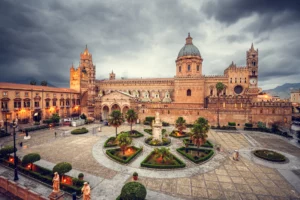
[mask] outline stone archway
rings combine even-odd
[[[107,120],[109,117],[109,107],[105,105],[104,104],[102,114],[102,118],[103,120]]]
[[[121,109],[119,105],[117,104],[113,104],[111,108],[111,111],[115,111],[116,110],[121,111]]]
[[[122,114],[125,115],[129,109],[129,105],[128,107],[127,105],[123,107]]]

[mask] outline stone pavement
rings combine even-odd
[[[181,145],[181,140],[172,138],[171,152],[182,160],[187,163],[188,168],[179,170],[163,170],[163,171],[144,169],[139,166],[140,161],[154,148],[144,145],[143,141],[145,138],[133,139],[135,145],[139,147],[140,145],[144,146],[144,152],[128,165],[122,165],[110,160],[105,154],[105,149],[103,149],[103,144],[107,138],[115,135],[115,129],[112,127],[103,127],[102,131],[94,135],[90,133],[82,135],[72,135],[66,134],[64,138],[60,135],[54,139],[54,130],[50,130],[38,131],[32,134],[32,140],[26,141],[19,137],[18,141],[23,141],[25,147],[17,152],[24,154],[31,152],[39,152],[43,160],[39,161],[41,165],[51,167],[56,163],[63,161],[70,162],[73,167],[72,173],[76,174],[82,172],[87,175],[87,181],[94,179],[92,193],[92,199],[115,199],[120,193],[121,189],[125,182],[131,181],[133,171],[139,172],[139,181],[143,183],[147,188],[147,199],[246,199],[300,199],[299,193],[295,190],[300,188],[298,188],[296,175],[293,176],[290,168],[277,169],[264,163],[258,163],[247,156],[251,149],[262,147],[271,149],[280,146],[282,150],[288,156],[293,156],[293,161],[290,165],[297,165],[300,151],[297,147],[291,149],[288,142],[272,135],[262,135],[262,133],[231,131],[226,132],[210,130],[209,139],[215,144],[221,145],[221,152],[217,153],[211,160],[202,165],[196,165],[175,152],[175,148]],[[231,160],[231,154],[236,149],[240,149],[241,153],[241,160],[237,162]],[[137,125],[133,128],[140,131],[148,138],[149,134],[143,132],[144,126]],[[126,124],[118,128],[118,132],[131,129]],[[169,133],[174,127],[170,127],[166,129]],[[91,129],[94,125],[88,125],[87,128]],[[73,128],[67,127],[69,131]]]

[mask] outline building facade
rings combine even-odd
[[[70,88],[81,94],[81,111],[85,113],[89,116],[98,119],[106,120],[112,110],[120,110],[123,114],[130,108],[134,109],[138,112],[140,121],[144,120],[146,116],[154,116],[155,112],[159,112],[162,120],[173,124],[179,115],[184,117],[188,123],[193,123],[198,117],[202,116],[208,119],[212,126],[217,124],[217,113],[219,113],[220,125],[226,125],[230,122],[234,122],[241,127],[246,123],[251,123],[255,124],[260,121],[265,122],[269,125],[275,122],[279,122],[286,126],[290,125],[291,119],[292,107],[290,102],[273,101],[269,99],[263,100],[259,97],[261,90],[258,86],[259,64],[258,53],[258,49],[254,49],[253,43],[246,53],[245,66],[238,66],[233,62],[225,69],[223,75],[212,75],[208,76],[202,74],[203,64],[204,60],[198,49],[193,43],[193,40],[189,33],[185,44],[179,52],[175,62],[175,78],[124,79],[116,79],[116,74],[111,72],[107,80],[95,80],[95,66],[93,65],[92,56],[87,48],[80,55],[80,65],[75,69],[73,65],[70,70]],[[216,87],[217,82],[223,83],[225,87],[218,98]]]
[[[297,105],[300,105],[300,89],[294,89],[296,90],[292,90],[290,96],[291,94],[290,98],[290,100],[293,104]]]
[[[38,115],[42,119],[47,119],[51,117],[53,113],[58,113],[62,117],[69,117],[79,115],[80,111],[80,93],[73,89],[65,88],[57,88],[53,87],[24,84],[6,83],[0,83],[0,96],[1,107],[0,124],[3,125],[6,121],[10,122],[14,119],[18,119],[18,123],[28,123],[33,121],[33,117]]]

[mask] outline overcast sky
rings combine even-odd
[[[300,7],[299,1],[267,0],[223,0],[191,1],[161,0],[141,1],[109,0],[105,1],[79,0],[53,0],[49,1],[33,0],[0,0],[0,81],[15,82],[23,82],[34,78],[38,80],[45,80],[59,87],[69,87],[69,68],[73,62],[76,68],[79,62],[79,54],[84,50],[86,43],[93,56],[93,61],[96,66],[96,79],[102,79],[107,78],[112,69],[118,78],[123,77],[131,78],[142,77],[175,77],[175,63],[178,53],[185,43],[185,39],[190,31],[194,44],[200,50],[203,60],[203,74],[209,75],[216,74],[223,74],[224,69],[233,61],[240,66],[244,66],[246,62],[246,53],[253,41],[255,49],[259,48],[259,86],[264,89],[268,89],[284,83],[300,82]]]

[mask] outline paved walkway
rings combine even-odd
[[[143,183],[147,188],[147,199],[231,199],[300,199],[299,193],[295,190],[299,190],[298,179],[291,169],[296,169],[291,166],[298,166],[297,161],[289,163],[289,167],[285,167],[278,169],[250,158],[249,153],[251,149],[260,148],[268,148],[272,149],[280,145],[285,147],[290,144],[287,141],[270,134],[264,135],[260,133],[237,131],[230,131],[226,132],[222,131],[210,131],[209,138],[213,143],[221,145],[221,152],[216,154],[214,158],[208,162],[202,165],[195,165],[173,150],[182,144],[179,139],[172,139],[171,152],[187,163],[188,168],[179,170],[167,170],[159,171],[140,168],[139,163],[153,148],[144,145],[143,141],[144,138],[134,139],[134,144],[139,147],[140,145],[144,146],[144,153],[140,155],[129,166],[119,164],[112,161],[104,154],[103,144],[107,138],[115,135],[115,129],[111,127],[103,127],[101,132],[94,135],[90,133],[82,135],[71,135],[67,134],[63,137],[59,135],[55,139],[54,134],[54,130],[46,130],[33,133],[31,140],[26,141],[18,137],[18,142],[23,141],[25,148],[19,149],[19,153],[26,154],[30,152],[39,152],[43,160],[39,161],[40,165],[50,168],[56,163],[63,161],[69,162],[73,165],[72,176],[82,172],[86,175],[85,179],[92,182],[92,199],[115,199],[120,193],[121,189],[126,182],[131,181],[133,171],[139,172],[139,181]],[[293,147],[281,148],[294,161],[300,151],[296,146],[292,151],[288,150]],[[239,149],[241,153],[241,160],[237,162],[231,159],[231,154],[235,149]],[[135,126],[134,129],[140,130],[147,138],[148,134],[143,132],[144,126]],[[125,130],[129,130],[129,126],[125,125],[118,128],[118,132]],[[94,125],[88,125],[87,128],[91,129]],[[174,128],[169,127],[168,133]],[[73,128],[67,127],[69,131]]]

